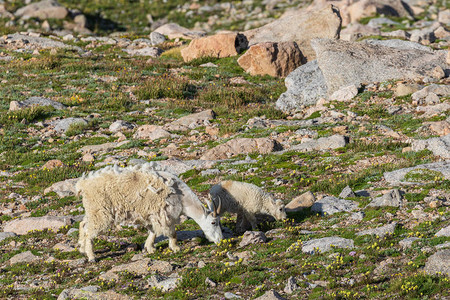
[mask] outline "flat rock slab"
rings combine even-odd
[[[187,160],[185,161],[177,159],[169,159],[162,161],[156,161],[152,162],[155,166],[155,168],[166,170],[175,174],[179,175],[193,169],[210,169],[218,162],[207,160]],[[134,165],[146,163],[148,162],[144,160],[138,160],[130,160],[128,164],[130,165]]]
[[[59,230],[62,227],[72,224],[72,219],[67,216],[60,216],[62,217],[54,216],[46,216],[42,217],[33,217],[13,220],[6,223],[3,229],[6,232],[12,232],[19,235],[27,234],[29,231],[49,229],[55,231]]]
[[[26,108],[28,108],[34,106],[51,106],[56,109],[61,110],[66,108],[67,107],[63,104],[58,102],[47,98],[41,97],[31,97],[23,101],[17,102],[19,101],[11,101],[9,110],[12,111],[20,110]]]
[[[438,231],[435,235],[437,237],[450,237],[450,225],[446,227],[445,227]]]
[[[19,263],[31,263],[39,261],[41,258],[31,253],[31,251],[27,251],[18,254],[10,258],[9,262],[10,264],[11,265]]]
[[[426,140],[416,140],[412,142],[412,150],[415,151],[421,151],[427,149],[433,152],[434,155],[439,156],[445,159],[450,159],[450,134],[447,134],[447,135],[440,137],[431,138]]]
[[[388,224],[380,227],[366,230],[356,233],[356,235],[360,236],[365,235],[375,235],[379,237],[384,237],[384,236],[389,234],[389,235],[394,233],[396,226],[397,228],[397,223],[395,222]]]
[[[314,140],[310,140],[300,144],[292,146],[289,151],[293,150],[298,151],[322,151],[335,149],[345,147],[348,142],[348,138],[344,136],[336,134],[332,136],[319,138]]]
[[[106,281],[117,280],[119,279],[119,275],[117,273],[126,271],[140,276],[145,275],[149,273],[148,266],[150,260],[149,258],[146,258],[130,263],[115,266],[111,269],[105,273],[100,275],[99,278]]]
[[[449,180],[450,178],[450,161],[442,161],[444,162],[439,162],[420,165],[414,167],[406,168],[384,173],[384,178],[388,183],[392,185],[409,184],[417,184],[417,182],[409,182],[405,181],[405,175],[406,175],[413,170],[420,169],[425,169],[438,172],[442,175],[444,179]]]
[[[124,49],[122,50],[132,56],[140,56],[159,57],[163,52],[163,50],[159,48],[155,47],[143,47],[145,48],[135,49]]]
[[[64,181],[57,182],[51,185],[51,186],[44,190],[44,194],[46,194],[50,192],[54,192],[61,198],[74,195],[75,193],[75,186],[79,179],[80,178],[76,178],[74,179],[68,179]]]
[[[358,208],[358,204],[354,201],[346,200],[331,196],[327,196],[315,202],[311,207],[311,211],[319,213],[323,215],[331,215],[335,213],[344,212],[349,212],[354,210]]]
[[[163,128],[169,131],[185,131],[197,128],[197,127],[209,125],[210,121],[214,119],[216,115],[214,111],[210,109],[196,113],[181,117],[179,119],[164,125]]]
[[[217,146],[207,151],[200,159],[207,160],[217,160],[230,158],[237,155],[242,154],[247,154],[255,152],[262,154],[267,154],[276,151],[281,150],[282,146],[275,140],[268,138],[236,138],[225,143]]]
[[[185,39],[192,39],[204,36],[207,34],[203,31],[193,31],[187,28],[181,26],[175,23],[169,23],[164,25],[163,25],[154,30],[154,32],[156,32],[166,36],[170,39],[182,38]]]
[[[319,99],[327,97],[327,85],[322,72],[319,67],[317,60],[313,60],[297,68],[286,77],[285,82],[287,89],[285,93],[281,94],[276,103],[276,107],[280,110],[286,113],[294,112],[300,110],[302,106],[316,104]]]
[[[245,31],[244,34],[247,38],[250,45],[266,42],[284,42],[293,41],[297,43],[303,55],[309,61],[315,59],[315,54],[311,46],[310,41],[315,38],[339,38],[342,21],[338,9],[331,5],[329,5],[323,9],[311,12],[300,9],[289,13],[274,21],[259,28]]]
[[[403,204],[402,200],[402,196],[399,190],[398,189],[394,189],[385,194],[380,197],[375,198],[375,199],[368,204],[369,207],[385,207],[383,206],[399,207]]]
[[[72,45],[67,45],[62,42],[48,38],[20,34],[15,32],[14,34],[10,34],[4,37],[0,38],[0,41],[4,42],[7,48],[14,49],[27,49],[31,50],[42,49],[65,48],[71,49],[75,49],[79,51],[83,51],[80,47],[70,46]]]
[[[134,298],[123,294],[119,294],[113,291],[99,292],[94,292],[86,290],[80,289],[64,289],[60,294],[57,299],[58,300],[86,299],[95,300],[130,300]]]
[[[366,42],[361,43],[330,39],[314,39],[311,44],[317,55],[317,61],[327,84],[328,94],[331,94],[343,87],[351,85],[358,85],[366,83],[381,82],[393,79],[413,79],[429,77],[433,77],[435,68],[439,67],[445,70],[448,68],[445,59],[446,51],[439,51],[433,52],[415,49],[400,49],[391,47],[386,43],[371,44]]]
[[[341,238],[341,237],[334,236],[332,237],[328,237],[317,239],[310,240],[303,243],[302,252],[312,254],[317,252],[321,253],[329,251],[333,249],[333,247],[342,248],[354,248],[354,241],[350,239]]]
[[[450,277],[450,249],[443,249],[445,250],[440,250],[428,258],[424,269],[426,273],[431,274],[441,273],[442,274],[446,274]]]

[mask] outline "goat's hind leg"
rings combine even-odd
[[[78,242],[79,248],[79,252],[83,254],[86,253],[85,246],[86,248],[86,231],[85,227],[86,225],[86,221],[84,218],[83,221],[80,222],[79,229],[79,238]]]
[[[149,234],[144,245],[145,248],[149,254],[154,253],[156,250],[155,246],[154,248],[154,243],[156,236],[156,234],[150,229],[148,230]]]

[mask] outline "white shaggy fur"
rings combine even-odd
[[[239,222],[249,221],[253,230],[257,229],[257,224],[255,214],[259,213],[271,215],[278,220],[285,219],[286,217],[285,206],[281,200],[275,200],[271,195],[255,185],[243,182],[233,181],[223,181],[218,184],[213,186],[210,191],[211,198],[216,205],[217,206],[221,200],[221,205],[219,213],[220,214],[226,211],[233,213],[237,213],[237,229],[239,232]]]
[[[220,221],[215,212],[206,210],[202,203],[191,189],[175,175],[165,171],[157,171],[154,164],[144,164],[139,166],[122,168],[109,166],[98,171],[92,172],[84,176],[78,181],[76,186],[77,194],[82,196],[86,215],[80,225],[79,238],[80,252],[85,253],[90,261],[95,260],[92,245],[92,239],[105,230],[124,221],[141,224],[149,230],[149,235],[145,243],[146,250],[150,253],[155,251],[153,244],[157,235],[164,235],[169,237],[169,247],[175,252],[179,250],[176,241],[175,225],[179,222],[179,217],[183,213],[198,223],[209,240],[218,243],[222,238],[222,232],[220,228]]]

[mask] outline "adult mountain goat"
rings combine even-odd
[[[285,219],[286,217],[285,206],[281,200],[274,200],[273,196],[263,190],[255,185],[243,182],[233,181],[223,181],[218,184],[213,186],[210,190],[210,195],[213,203],[217,204],[221,201],[221,207],[218,211],[218,215],[226,211],[233,213],[237,213],[237,231],[241,231],[246,221],[249,222],[253,230],[257,229],[257,224],[255,214],[259,213],[271,215],[278,220]]]
[[[122,168],[109,166],[84,176],[77,182],[76,187],[77,194],[82,196],[85,210],[85,216],[79,227],[79,248],[81,253],[85,253],[90,261],[95,261],[93,250],[92,239],[105,230],[124,221],[142,224],[148,229],[149,235],[145,243],[146,250],[150,253],[155,251],[154,242],[157,235],[166,235],[169,239],[169,248],[175,252],[180,249],[176,244],[176,238],[175,225],[179,222],[179,218],[182,213],[191,218],[200,226],[207,238],[215,243],[219,243],[223,236],[220,226],[220,221],[214,206],[210,204],[210,211],[206,208],[192,190],[181,180],[175,175],[165,171],[156,170],[154,164],[149,163],[138,166]]]

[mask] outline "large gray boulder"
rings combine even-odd
[[[249,46],[259,43],[266,42],[284,42],[293,41],[297,43],[302,53],[309,61],[315,59],[315,54],[311,47],[310,43],[311,39],[318,38],[331,38],[338,39],[341,27],[341,18],[338,10],[334,5],[329,5],[321,10],[310,12],[302,10],[291,12],[274,21],[259,28],[248,30],[243,33],[249,42]]]
[[[450,67],[446,62],[446,51],[428,51],[407,46],[407,44],[399,43],[401,47],[393,47],[388,43],[373,43],[363,42],[361,43],[330,39],[313,39],[310,44],[317,54],[318,64],[327,84],[327,91],[329,95],[343,87],[353,85],[365,84],[373,82],[380,82],[392,79],[414,79],[433,77],[435,68],[439,67],[445,70]]]
[[[280,96],[276,103],[276,107],[280,110],[287,113],[299,110],[301,106],[313,105],[321,98],[327,97],[327,85],[324,77],[319,67],[317,60],[313,60],[297,68],[286,77],[285,82],[287,89],[287,91]]]

